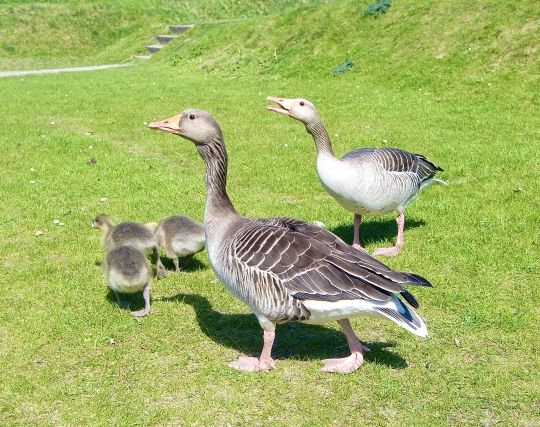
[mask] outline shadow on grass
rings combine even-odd
[[[362,221],[360,228],[360,240],[363,245],[367,245],[381,243],[387,241],[391,241],[393,243],[397,236],[397,226],[394,218],[390,219],[380,220]],[[346,242],[352,244],[353,238],[353,230],[352,215],[351,218],[351,223],[343,224],[329,230],[338,236]],[[419,227],[425,225],[425,221],[405,217],[405,231],[410,228]]]
[[[206,269],[208,266],[194,257],[188,259],[184,258],[179,258],[179,266],[181,272],[192,272]],[[161,261],[169,273],[175,273],[175,269],[174,264],[172,259],[165,257],[160,257]]]
[[[159,301],[179,301],[192,306],[195,311],[197,320],[202,331],[215,342],[227,347],[235,349],[242,353],[253,356],[258,356],[262,348],[262,331],[255,316],[251,314],[228,314],[215,311],[208,300],[203,296],[192,294],[178,294],[170,297],[160,297]],[[326,358],[343,357],[350,355],[344,336],[341,332],[321,326],[303,324],[292,322],[277,326],[276,339],[272,353],[274,357],[278,359],[289,358],[307,360],[318,360]],[[385,365],[392,368],[401,369],[407,367],[405,359],[386,349],[395,345],[391,343],[368,342],[364,344],[372,350],[365,355],[365,359],[370,362]]]

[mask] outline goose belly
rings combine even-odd
[[[148,274],[142,271],[134,277],[127,278],[119,272],[115,270],[111,270],[108,275],[108,284],[109,288],[116,292],[129,294],[139,292],[143,290],[148,282]]]
[[[383,171],[377,168],[368,166],[360,168],[353,168],[343,163],[340,169],[318,164],[318,174],[323,188],[346,209],[356,214],[381,215],[394,211],[403,209],[414,197],[418,190],[418,185],[414,183],[414,178],[405,174],[399,174]]]
[[[303,323],[314,324],[323,324],[329,322],[357,316],[370,316],[383,317],[373,308],[376,306],[384,306],[389,302],[377,302],[357,299],[359,300],[342,300],[333,302],[309,300],[304,300],[303,303],[307,309],[312,313],[308,320],[303,321]]]
[[[180,238],[174,239],[171,243],[171,247],[176,256],[183,257],[188,256],[196,253],[201,251],[204,247],[204,240],[198,241],[186,241]]]

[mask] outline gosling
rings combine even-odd
[[[158,225],[156,231],[156,235],[160,247],[164,249],[166,257],[172,259],[177,273],[180,273],[179,262],[179,257],[188,259],[205,248],[205,236],[204,227],[187,216],[171,216],[161,221]]]
[[[115,294],[117,302],[120,307],[129,309],[129,303],[122,299],[121,294],[134,294],[142,291],[144,302],[144,308],[130,313],[136,317],[147,316],[150,312],[150,300],[152,273],[151,265],[145,255],[139,250],[132,246],[122,245],[112,249],[107,253],[103,266],[106,275],[108,286]]]
[[[153,223],[144,224],[144,225],[134,222],[125,222],[114,225],[111,218],[106,214],[102,214],[91,221],[92,227],[97,228],[103,231],[102,244],[107,252],[117,247],[124,245],[131,246],[140,251],[146,255],[153,253],[156,265],[158,278],[162,277],[165,268],[161,261],[159,256],[158,241],[155,233],[157,224]]]

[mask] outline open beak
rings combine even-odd
[[[267,106],[267,109],[270,111],[276,112],[281,114],[288,115],[290,114],[290,110],[294,101],[294,100],[290,99],[280,98],[269,96],[268,95],[267,99],[279,105],[275,105]]]
[[[180,123],[181,113],[171,117],[164,120],[152,122],[148,125],[149,128],[178,135],[180,134],[179,121]]]

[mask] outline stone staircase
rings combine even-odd
[[[155,36],[157,43],[146,46],[146,50],[148,51],[149,55],[135,55],[134,58],[145,59],[150,59],[152,53],[158,52],[168,43],[173,40],[181,34],[193,27],[193,24],[174,24],[174,25],[168,25],[170,34],[160,35]]]

